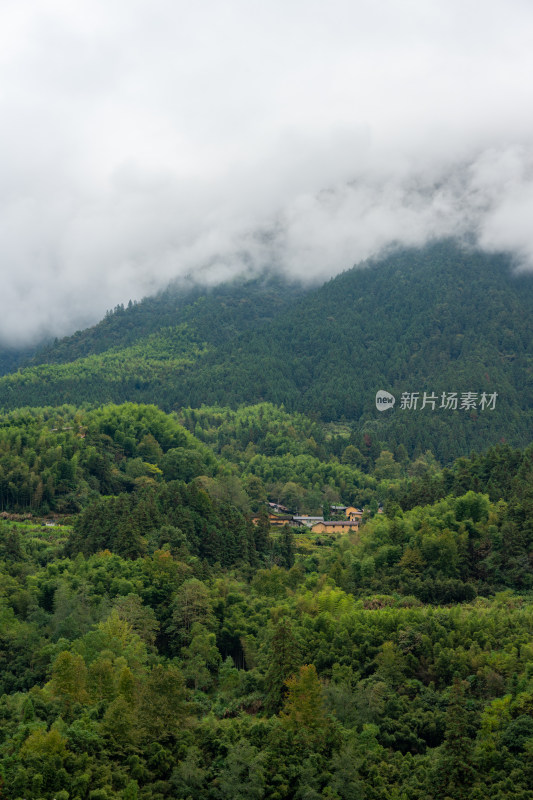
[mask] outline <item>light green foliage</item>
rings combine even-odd
[[[419,249],[393,250],[368,269],[352,269],[321,286],[306,290],[271,277],[221,286],[211,291],[178,292],[170,290],[126,309],[120,305],[96,326],[62,340],[36,354],[31,365],[0,378],[0,407],[56,405],[68,398],[76,404],[132,401],[157,403],[164,409],[221,405],[233,408],[263,400],[331,424],[337,454],[348,465],[370,471],[384,450],[394,454],[394,463],[402,465],[401,446],[415,462],[413,475],[431,474],[431,463],[422,454],[429,450],[443,463],[503,439],[523,448],[530,442],[533,402],[530,374],[532,363],[533,282],[529,274],[516,276],[509,256],[476,252],[447,240]],[[312,428],[287,430],[296,450],[290,451],[275,431],[243,426],[238,440],[220,441],[222,455],[231,460],[246,447],[272,457],[291,452],[321,457],[323,443]],[[498,392],[495,411],[477,409],[452,412],[439,409],[441,393]],[[394,410],[378,415],[373,401],[377,390],[387,388],[398,398]],[[398,408],[402,392],[420,392],[418,410],[412,412]],[[393,478],[397,468],[386,456],[380,463],[381,477]],[[437,396],[437,408],[421,407],[424,390]],[[191,432],[196,433],[196,420],[191,418]],[[299,483],[294,474],[284,480]]]
[[[328,723],[325,712],[322,689],[315,666],[311,664],[302,666],[297,674],[286,680],[287,696],[280,716],[283,722],[292,733],[303,738],[306,743],[319,746],[324,738]]]
[[[216,635],[207,631],[201,623],[195,622],[190,631],[190,644],[182,649],[183,671],[186,680],[197,689],[205,691],[213,685],[213,675],[217,670],[221,657],[216,645]]]
[[[76,383],[91,382],[103,382],[120,385],[128,381],[134,376],[137,383],[145,383],[161,380],[169,371],[180,372],[207,351],[205,345],[193,340],[185,325],[162,330],[149,336],[143,342],[127,348],[110,348],[104,355],[90,355],[67,364],[44,365],[28,368],[22,372],[17,372],[1,379],[5,389],[20,392],[33,385],[65,381]]]
[[[533,606],[529,592],[532,512],[532,452],[501,447],[441,469],[433,466],[408,479],[409,463],[394,450],[394,462],[377,447],[372,458],[385,470],[401,465],[405,477],[380,479],[341,460],[350,438],[349,425],[328,428],[294,417],[295,455],[252,452],[286,447],[291,414],[262,405],[223,416],[224,436],[209,453],[213,409],[184,415],[204,441],[198,441],[173,418],[154,408],[129,405],[81,411],[66,408],[11,414],[0,429],[0,453],[25,462],[20,488],[30,474],[39,475],[53,502],[75,498],[85,507],[67,527],[43,528],[34,520],[0,519],[0,735],[1,795],[8,800],[160,800],[164,798],[297,798],[423,800],[434,797],[530,800],[533,729]],[[384,491],[385,513],[371,516],[357,534],[301,554],[290,537],[253,527],[243,512],[247,500],[258,504],[267,485],[304,485],[305,471],[290,473],[291,457],[312,465],[309,488],[328,498],[342,475],[351,475],[361,491]],[[279,469],[269,484],[248,469],[257,456]],[[164,459],[169,452],[182,479],[169,478]],[[154,463],[162,473],[140,474],[137,467]],[[219,455],[226,446],[232,449],[231,463]],[[242,422],[242,438],[235,438],[237,414]],[[269,424],[252,427],[262,414]]]
[[[208,588],[202,581],[192,577],[181,585],[171,605],[172,615],[168,630],[176,635],[180,641],[189,643],[193,634],[193,628],[196,623],[208,627],[212,626],[214,622]]]

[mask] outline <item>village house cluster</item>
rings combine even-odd
[[[293,527],[305,528],[314,533],[346,533],[358,530],[363,516],[363,509],[352,506],[345,506],[337,505],[331,506],[331,514],[337,517],[344,516],[346,519],[326,520],[323,516],[299,515],[294,515],[290,513],[288,508],[278,503],[268,502],[270,526],[281,527],[288,524]],[[257,522],[259,518],[255,517],[252,521]],[[381,506],[377,513],[382,513]]]

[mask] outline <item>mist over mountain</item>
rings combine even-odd
[[[533,276],[513,270],[513,260],[507,255],[489,255],[446,241],[422,249],[394,250],[389,256],[351,269],[316,289],[308,289],[274,278],[228,284],[210,291],[181,295],[172,290],[108,314],[98,325],[55,343],[36,355],[33,366],[0,380],[0,407],[135,401],[154,403],[167,410],[215,404],[232,407],[266,400],[326,421],[342,420],[391,446],[404,445],[410,453],[431,449],[443,460],[504,440],[523,447],[531,439],[532,411]],[[474,392],[477,401],[470,408],[440,409],[442,394]],[[398,403],[384,415],[376,412],[375,395],[381,388],[394,394]],[[417,408],[401,408],[402,393],[418,394]],[[482,394],[498,396],[493,408],[479,408]],[[422,408],[424,393],[439,400]]]
[[[293,798],[344,800],[531,800],[533,781],[533,262],[533,4],[528,0],[380,0],[203,1],[169,0],[2,0],[0,18],[0,800],[283,800]]]
[[[195,9],[183,2],[158,1],[156,14],[139,2],[82,0],[71,7],[65,3],[2,4],[0,11],[0,77],[7,90],[1,94],[0,173],[0,275],[2,279],[0,346],[27,346],[95,324],[110,307],[156,293],[174,279],[204,286],[222,283],[244,273],[253,278],[267,268],[314,285],[383,252],[392,244],[418,247],[441,237],[470,237],[485,252],[509,251],[528,270],[533,262],[533,237],[530,224],[533,208],[533,113],[527,76],[533,72],[531,37],[533,9],[521,0],[490,0],[481,7],[472,0],[451,0],[443,7],[386,0],[378,6],[334,0],[329,5],[273,2],[261,9],[239,0],[220,5],[212,0]]]

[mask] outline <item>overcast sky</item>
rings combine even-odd
[[[212,283],[239,272],[271,265],[307,280],[325,279],[395,242],[418,244],[440,235],[474,233],[482,248],[512,250],[526,268],[533,263],[533,4],[528,0],[327,0],[186,0],[2,0],[0,7],[0,343],[23,343],[47,333],[63,334],[95,321],[117,303],[138,299],[184,274]]]

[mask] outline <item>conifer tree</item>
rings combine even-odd
[[[291,623],[286,617],[282,617],[276,625],[271,636],[267,651],[269,658],[269,664],[265,678],[267,693],[266,705],[269,710],[275,712],[280,708],[282,700],[286,692],[285,681],[298,669],[300,655],[298,643],[293,634]]]

